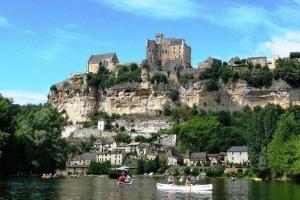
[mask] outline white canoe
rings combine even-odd
[[[200,185],[193,185],[189,186],[181,185],[177,185],[165,184],[157,183],[157,189],[162,190],[170,190],[184,192],[194,192],[192,193],[201,192],[207,192],[212,190],[213,189],[213,185],[212,184]]]

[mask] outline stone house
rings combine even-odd
[[[184,157],[184,164],[188,166],[196,166],[198,162],[201,166],[205,166],[208,160],[207,157],[207,153],[205,152],[194,152],[192,153],[191,151],[187,151],[186,155]]]
[[[208,57],[205,61],[198,64],[198,69],[206,69],[210,68],[214,65],[216,64],[221,65],[222,65],[222,61],[212,57]]]
[[[117,143],[111,138],[100,138],[96,140],[94,144],[94,149],[95,147],[96,152],[103,152],[101,153],[105,152],[110,151],[117,148]]]
[[[171,38],[165,38],[162,33],[157,33],[155,40],[146,40],[146,59],[150,65],[150,71],[171,71],[169,72],[176,71],[181,69],[191,68],[191,47],[186,44],[185,40],[181,39]]]
[[[100,66],[104,66],[106,68],[110,71],[115,71],[118,63],[119,63],[116,53],[105,53],[107,54],[92,55],[87,62],[87,72],[96,73],[97,73],[100,67]]]
[[[247,59],[247,64],[249,63],[253,63],[251,64],[255,65],[259,64],[263,67],[267,66],[268,62],[267,61],[267,57],[250,57],[248,58]]]
[[[89,166],[91,162],[96,160],[96,153],[92,152],[90,153],[86,153],[79,155],[73,157],[69,159],[66,165],[66,172],[72,174],[86,174],[88,170]]]
[[[160,157],[166,157],[167,159],[167,165],[170,166],[177,166],[178,164],[178,154],[176,150],[177,149],[171,148],[164,150],[157,150],[153,152],[149,153],[147,153],[146,158],[146,159],[150,160],[154,160],[157,156]]]
[[[113,150],[104,152],[97,153],[96,156],[96,161],[99,162],[103,162],[108,161],[113,165],[117,166],[121,166],[122,165],[124,161],[126,156],[126,152],[124,150],[114,149]]]
[[[231,146],[227,151],[227,159],[229,163],[241,165],[247,164],[249,162],[248,158],[248,154],[247,147],[245,146]]]

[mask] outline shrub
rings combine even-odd
[[[160,73],[155,73],[151,79],[151,83],[154,84],[154,83],[158,84],[162,83],[164,84],[168,83],[167,78],[164,74]]]
[[[168,98],[172,100],[173,101],[178,101],[179,99],[179,94],[178,90],[174,89],[171,89],[167,94]]]
[[[118,143],[125,143],[129,144],[131,141],[131,140],[130,136],[126,133],[119,133],[114,136],[114,140]]]
[[[207,80],[206,85],[206,90],[209,91],[214,91],[218,90],[218,85],[216,81],[212,79],[208,79],[210,80]]]
[[[186,175],[190,175],[191,173],[191,168],[189,167],[185,167],[184,170],[184,174]]]
[[[178,168],[175,168],[173,169],[171,174],[174,176],[178,176],[179,175],[179,171]]]
[[[205,169],[205,172],[208,177],[218,177],[223,175],[224,171],[224,169],[222,168],[213,169],[207,168],[209,169]]]
[[[191,175],[194,176],[198,176],[200,172],[199,168],[193,168],[191,172]]]
[[[172,113],[171,107],[169,103],[165,103],[163,106],[163,114],[166,116],[170,116]]]

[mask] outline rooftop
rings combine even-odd
[[[234,146],[230,147],[227,151],[228,152],[247,152],[247,147],[245,146]]]
[[[116,53],[105,53],[107,54],[103,54],[93,55],[91,56],[88,62],[90,64],[97,64],[104,60],[109,59],[113,59],[114,56],[116,56]]]

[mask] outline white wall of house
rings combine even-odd
[[[227,152],[227,158],[229,163],[240,164],[244,164],[242,163],[248,162],[248,153],[246,152]]]

